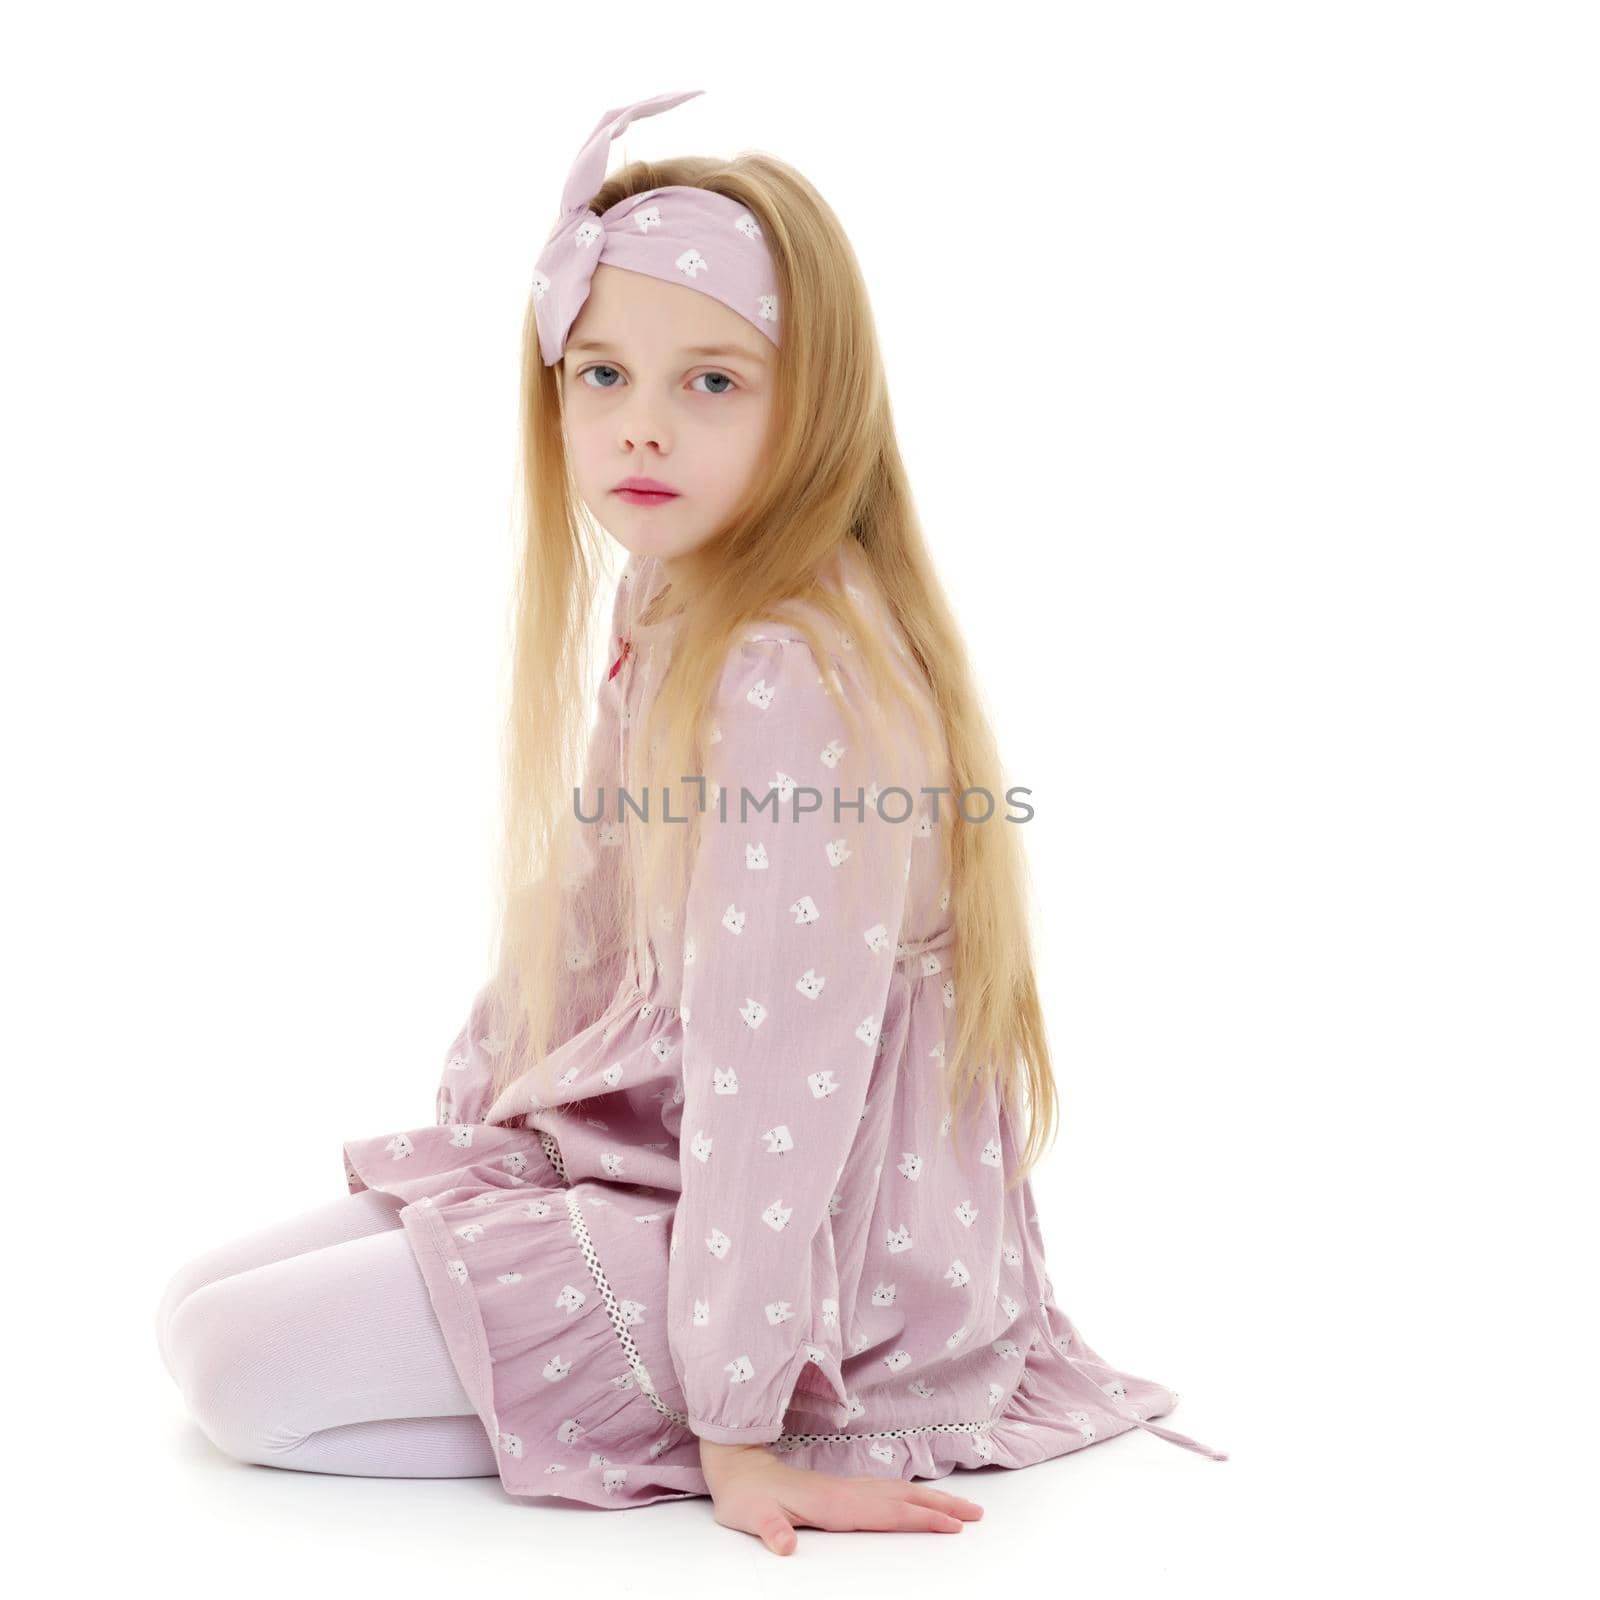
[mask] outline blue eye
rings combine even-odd
[[[722,372],[714,371],[697,375],[693,382],[697,382],[703,379],[716,380],[727,386],[696,391],[703,394],[725,394],[736,386],[730,376]],[[611,373],[620,378],[620,373],[615,367],[607,364],[595,364],[581,370],[577,376],[580,381],[585,380],[593,373]],[[587,386],[606,391],[619,387],[615,382],[603,382]]]

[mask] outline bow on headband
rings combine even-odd
[[[775,268],[756,218],[742,205],[722,195],[694,186],[667,186],[628,197],[597,217],[588,203],[604,183],[611,142],[635,120],[668,110],[705,91],[689,91],[655,96],[625,108],[607,111],[579,152],[562,193],[562,215],[538,259],[531,285],[543,362],[551,366],[561,359],[571,327],[587,298],[595,269],[602,262],[694,288],[730,307],[778,344],[778,298]]]

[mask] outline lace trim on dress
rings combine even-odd
[[[628,1368],[655,1409],[674,1423],[689,1429],[687,1414],[667,1405],[658,1393],[599,1260],[555,1140],[546,1130],[538,1130],[542,1148],[566,1187],[564,1196],[571,1226],[627,1360]],[[810,1443],[902,1438],[927,1433],[964,1433],[970,1435],[976,1453],[985,1458],[993,1453],[986,1434],[1003,1417],[995,1416],[976,1421],[938,1422],[885,1430],[817,1433],[782,1433],[766,1446],[779,1453]],[[1141,1428],[1176,1445],[1222,1462],[1228,1455],[1183,1434],[1146,1420],[1122,1395],[1119,1382],[1103,1383],[1090,1368],[1098,1364],[1105,1373],[1111,1368],[1072,1355],[1065,1347],[1066,1340],[1052,1341],[1071,1366],[1092,1383],[1112,1409]],[[1029,1308],[1040,1332],[1049,1337],[1042,1303]],[[919,956],[922,948],[915,946],[901,955]],[[1021,1387],[1027,1373],[1025,1363],[1017,1387]]]
[[[667,1405],[656,1389],[605,1274],[581,1214],[577,1193],[569,1187],[565,1195],[571,1226],[622,1347],[629,1368],[643,1392],[657,1411],[682,1427],[689,1428],[688,1415]],[[779,1452],[810,1442],[842,1442],[903,1437],[929,1432],[956,1432],[972,1434],[979,1454],[990,1454],[988,1442],[982,1437],[999,1418],[991,1418],[973,1422],[944,1422],[873,1431],[785,1434],[767,1443],[767,1447]],[[553,1141],[541,1134],[548,1153]]]

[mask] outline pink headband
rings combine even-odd
[[[588,295],[592,276],[600,262],[689,286],[715,298],[751,322],[777,346],[778,295],[775,270],[758,222],[742,204],[694,186],[667,186],[626,198],[597,217],[588,204],[604,183],[611,142],[634,120],[667,111],[704,90],[654,96],[625,108],[607,111],[577,156],[563,190],[561,218],[540,255],[531,283],[542,358],[547,366],[561,360],[570,329]]]

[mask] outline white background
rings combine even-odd
[[[1597,1063],[1597,68],[1592,7],[1344,4],[861,6],[57,6],[8,11],[0,46],[4,163],[5,885],[13,1368],[7,1451],[29,1505],[21,1543],[59,1576],[159,1583],[166,1593],[707,1593],[729,1583],[820,1593],[1018,1594],[1063,1581],[1094,1596],[1478,1592],[1588,1589],[1574,1523],[1593,1509],[1593,1078]],[[1034,1469],[952,1477],[988,1514],[957,1537],[802,1534],[790,1562],[713,1523],[704,1499],[607,1515],[509,1499],[494,1480],[357,1480],[235,1464],[195,1430],[157,1357],[152,1318],[165,1278],[192,1254],[343,1193],[342,1140],[431,1122],[437,1072],[486,962],[520,327],[529,275],[575,153],[605,108],[687,87],[707,94],[627,133],[621,157],[766,148],[806,171],[842,217],[867,276],[921,518],[968,637],[1014,781],[1036,791],[1028,840],[1065,1130],[1035,1182],[1059,1301],[1104,1356],[1181,1392],[1171,1425],[1231,1453],[1219,1464],[1139,1432]]]

